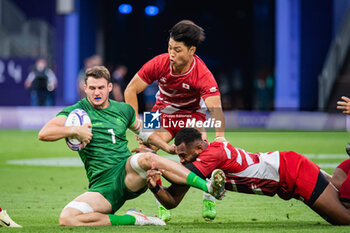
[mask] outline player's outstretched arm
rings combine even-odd
[[[343,110],[343,113],[346,114],[350,114],[350,98],[343,96],[340,98],[344,101],[338,101],[337,104],[337,109]]]
[[[43,127],[40,131],[38,135],[38,139],[42,141],[55,141],[64,138],[73,136],[78,138],[82,142],[87,144],[91,139],[92,138],[92,134],[89,128],[91,128],[91,124],[86,124],[82,126],[80,126],[68,127],[64,126],[66,119],[65,117],[60,116],[52,119],[46,124]]]
[[[170,209],[177,207],[179,203],[180,203],[190,187],[186,185],[181,185],[173,184],[169,187],[168,188],[161,186],[157,184],[157,180],[160,179],[161,171],[153,168],[153,163],[152,165],[152,169],[147,171],[147,181],[149,189],[153,192],[154,195],[158,200],[165,208]]]
[[[137,117],[138,119],[138,104],[137,95],[147,88],[148,84],[140,78],[138,74],[136,74],[130,82],[125,90],[124,95],[125,102],[129,104],[134,108]]]
[[[219,121],[221,122],[221,126],[215,128],[216,136],[217,139],[220,140],[224,139],[225,133],[225,117],[222,109],[220,96],[216,95],[217,96],[212,96],[208,97],[205,99],[205,103],[210,113],[212,118],[213,118],[217,121]]]
[[[175,154],[175,147],[174,145],[170,145],[160,137],[157,133],[158,132],[151,131],[147,131],[147,132],[142,129],[142,124],[141,120],[137,119],[136,119],[135,123],[129,128],[132,132],[134,132],[141,140],[145,142],[153,145],[161,149],[166,152],[171,154]]]

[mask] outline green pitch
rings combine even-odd
[[[63,140],[52,143],[38,142],[37,137],[37,131],[0,130],[0,206],[8,211],[9,215],[24,228],[20,229],[10,229],[0,228],[0,232],[122,232],[143,232],[147,231],[162,232],[319,232],[350,232],[350,227],[331,226],[308,207],[298,200],[283,201],[277,197],[268,197],[228,192],[226,198],[222,201],[217,201],[217,218],[211,222],[206,222],[201,218],[202,192],[192,188],[178,207],[172,211],[172,220],[164,227],[149,226],[141,227],[137,226],[105,227],[59,227],[58,222],[59,214],[62,208],[75,197],[87,190],[87,182],[84,169],[80,167],[36,166],[7,164],[11,160],[16,160],[40,158],[79,157],[76,152],[70,151]],[[276,150],[293,150],[303,154],[311,155],[312,160],[329,168],[323,169],[332,174],[335,165],[347,158],[345,151],[346,143],[350,141],[350,133],[342,132],[302,132],[272,131],[237,131],[227,133],[227,138],[233,145],[251,152],[264,152]],[[157,215],[155,199],[148,190],[144,195],[125,204],[117,213],[123,214],[130,208],[142,209],[146,215]],[[133,135],[128,135],[130,140],[129,149],[137,147]],[[213,133],[209,133],[209,140],[213,140]]]

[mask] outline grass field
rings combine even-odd
[[[164,227],[147,226],[143,227],[130,226],[114,227],[59,227],[58,222],[58,217],[62,208],[75,197],[87,190],[87,181],[84,169],[80,167],[66,167],[15,165],[8,164],[6,161],[24,159],[41,158],[78,157],[76,152],[70,151],[63,140],[53,143],[46,143],[37,141],[37,131],[0,130],[0,206],[5,209],[16,222],[22,225],[23,229],[10,229],[0,228],[0,232],[143,232],[147,231],[160,232],[317,232],[350,232],[350,227],[342,227],[330,225],[300,201],[294,200],[284,201],[276,197],[269,197],[241,194],[229,192],[223,201],[217,201],[217,218],[211,222],[204,221],[201,216],[201,206],[202,192],[194,189],[190,190],[178,208],[172,210],[172,220]],[[277,131],[237,131],[227,133],[227,138],[233,145],[251,152],[263,152],[275,150],[292,150],[305,154],[311,155],[312,160],[318,164],[327,164],[325,171],[332,173],[334,169],[330,164],[337,164],[348,157],[345,154],[345,145],[350,139],[349,134],[345,132],[299,132]],[[157,215],[156,201],[149,190],[145,194],[136,199],[127,202],[117,213],[123,214],[130,208],[142,209],[146,215]],[[133,149],[136,145],[132,135],[127,135],[130,139],[129,148]],[[213,134],[209,132],[209,139],[213,139]]]

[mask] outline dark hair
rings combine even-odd
[[[188,47],[194,46],[197,47],[205,38],[204,30],[193,22],[189,20],[182,20],[172,27],[169,32],[170,32],[170,38],[178,42],[182,42]]]
[[[96,79],[102,78],[106,79],[109,84],[111,82],[110,73],[106,67],[102,66],[95,66],[91,68],[90,68],[85,71],[85,84],[88,78],[88,77],[92,77]]]
[[[180,130],[179,130],[175,137],[175,145],[177,146],[181,144],[183,142],[186,144],[184,145],[188,145],[198,140],[202,140],[202,136],[200,132],[196,129],[192,128],[184,128]]]

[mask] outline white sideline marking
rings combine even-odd
[[[39,158],[19,160],[9,160],[5,162],[8,164],[19,165],[42,166],[66,167],[80,167],[84,166],[80,158],[76,157],[63,157],[59,158]],[[305,156],[311,159],[340,159],[344,160],[349,158],[350,157],[345,154],[306,154]],[[324,169],[327,168],[335,168],[340,164],[338,163],[317,163],[317,165]],[[174,161],[179,163],[179,157],[176,155],[162,155],[162,157],[173,160]]]
[[[311,159],[346,159],[350,157],[348,155],[344,153],[345,154],[305,154],[305,156]]]
[[[80,167],[84,166],[80,158],[72,157],[62,157],[60,158],[36,158],[32,159],[16,160],[9,160],[8,159],[7,164],[21,165],[41,166],[48,166],[63,167],[67,166],[68,167]]]
[[[44,166],[65,167],[84,167],[83,163],[80,158],[76,157],[61,157],[59,158],[36,158],[32,159],[14,160],[10,160],[6,161],[7,164],[20,165],[40,166]],[[172,155],[165,155],[161,157],[163,157],[179,162],[179,160],[178,156]]]
[[[337,167],[340,163],[317,163],[318,166],[323,169],[331,168],[333,169]]]

